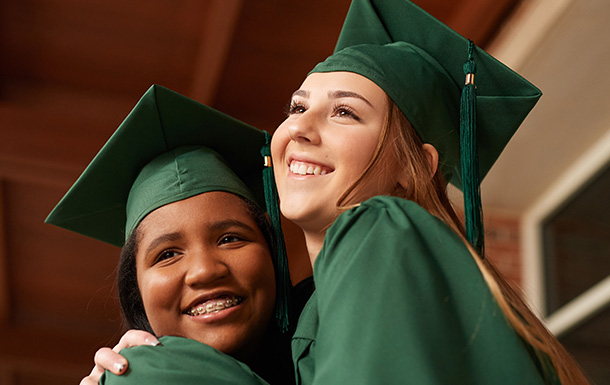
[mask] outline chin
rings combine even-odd
[[[302,208],[296,204],[290,203],[286,203],[286,201],[280,201],[280,211],[283,216],[288,219],[296,223],[303,215]]]
[[[280,211],[284,217],[291,221],[300,227],[306,223],[307,223],[309,218],[316,217],[298,207],[281,207]]]
[[[235,334],[231,333],[218,333],[213,335],[203,336],[196,338],[191,337],[199,342],[210,346],[226,354],[236,357],[241,355],[248,340],[247,338],[240,338],[240,333]]]

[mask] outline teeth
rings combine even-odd
[[[308,164],[303,164],[305,163],[295,161],[291,163],[289,167],[290,171],[294,174],[303,175],[326,175],[328,170],[323,170],[321,166],[312,165]]]
[[[238,305],[242,300],[240,297],[233,297],[229,298],[215,301],[211,301],[205,304],[201,304],[189,310],[186,314],[193,316],[198,316],[206,314],[212,313]]]

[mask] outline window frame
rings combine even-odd
[[[527,297],[534,310],[545,323],[551,332],[559,337],[573,329],[607,307],[610,303],[610,275],[560,308],[548,315],[543,313],[546,306],[545,273],[543,247],[543,226],[545,221],[575,195],[610,164],[610,131],[608,131],[546,190],[539,199],[526,210],[523,216],[521,230],[523,257],[522,269],[523,287]]]

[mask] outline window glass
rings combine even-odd
[[[581,366],[583,370],[595,384],[610,384],[610,343],[610,308],[605,309],[572,331],[559,338],[566,348],[574,357]]]
[[[610,167],[606,167],[602,171],[543,223],[543,240],[547,305],[546,314],[550,314],[600,281],[610,275]]]

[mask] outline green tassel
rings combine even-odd
[[[476,65],[473,56],[474,43],[469,40],[468,59],[463,68],[466,75],[466,83],[462,92],[460,114],[460,140],[462,183],[464,200],[466,235],[467,239],[481,257],[484,257],[484,238],[482,217],[482,208],[480,192],[480,181],[476,137],[476,88],[474,84],[474,75],[476,71]]]
[[[261,150],[261,154],[267,163],[263,170],[264,193],[266,206],[273,229],[276,246],[276,290],[277,294],[275,312],[275,318],[282,332],[287,332],[289,327],[290,295],[292,288],[287,258],[286,248],[282,231],[277,192],[271,160],[270,144],[271,136],[265,131],[265,144]]]

